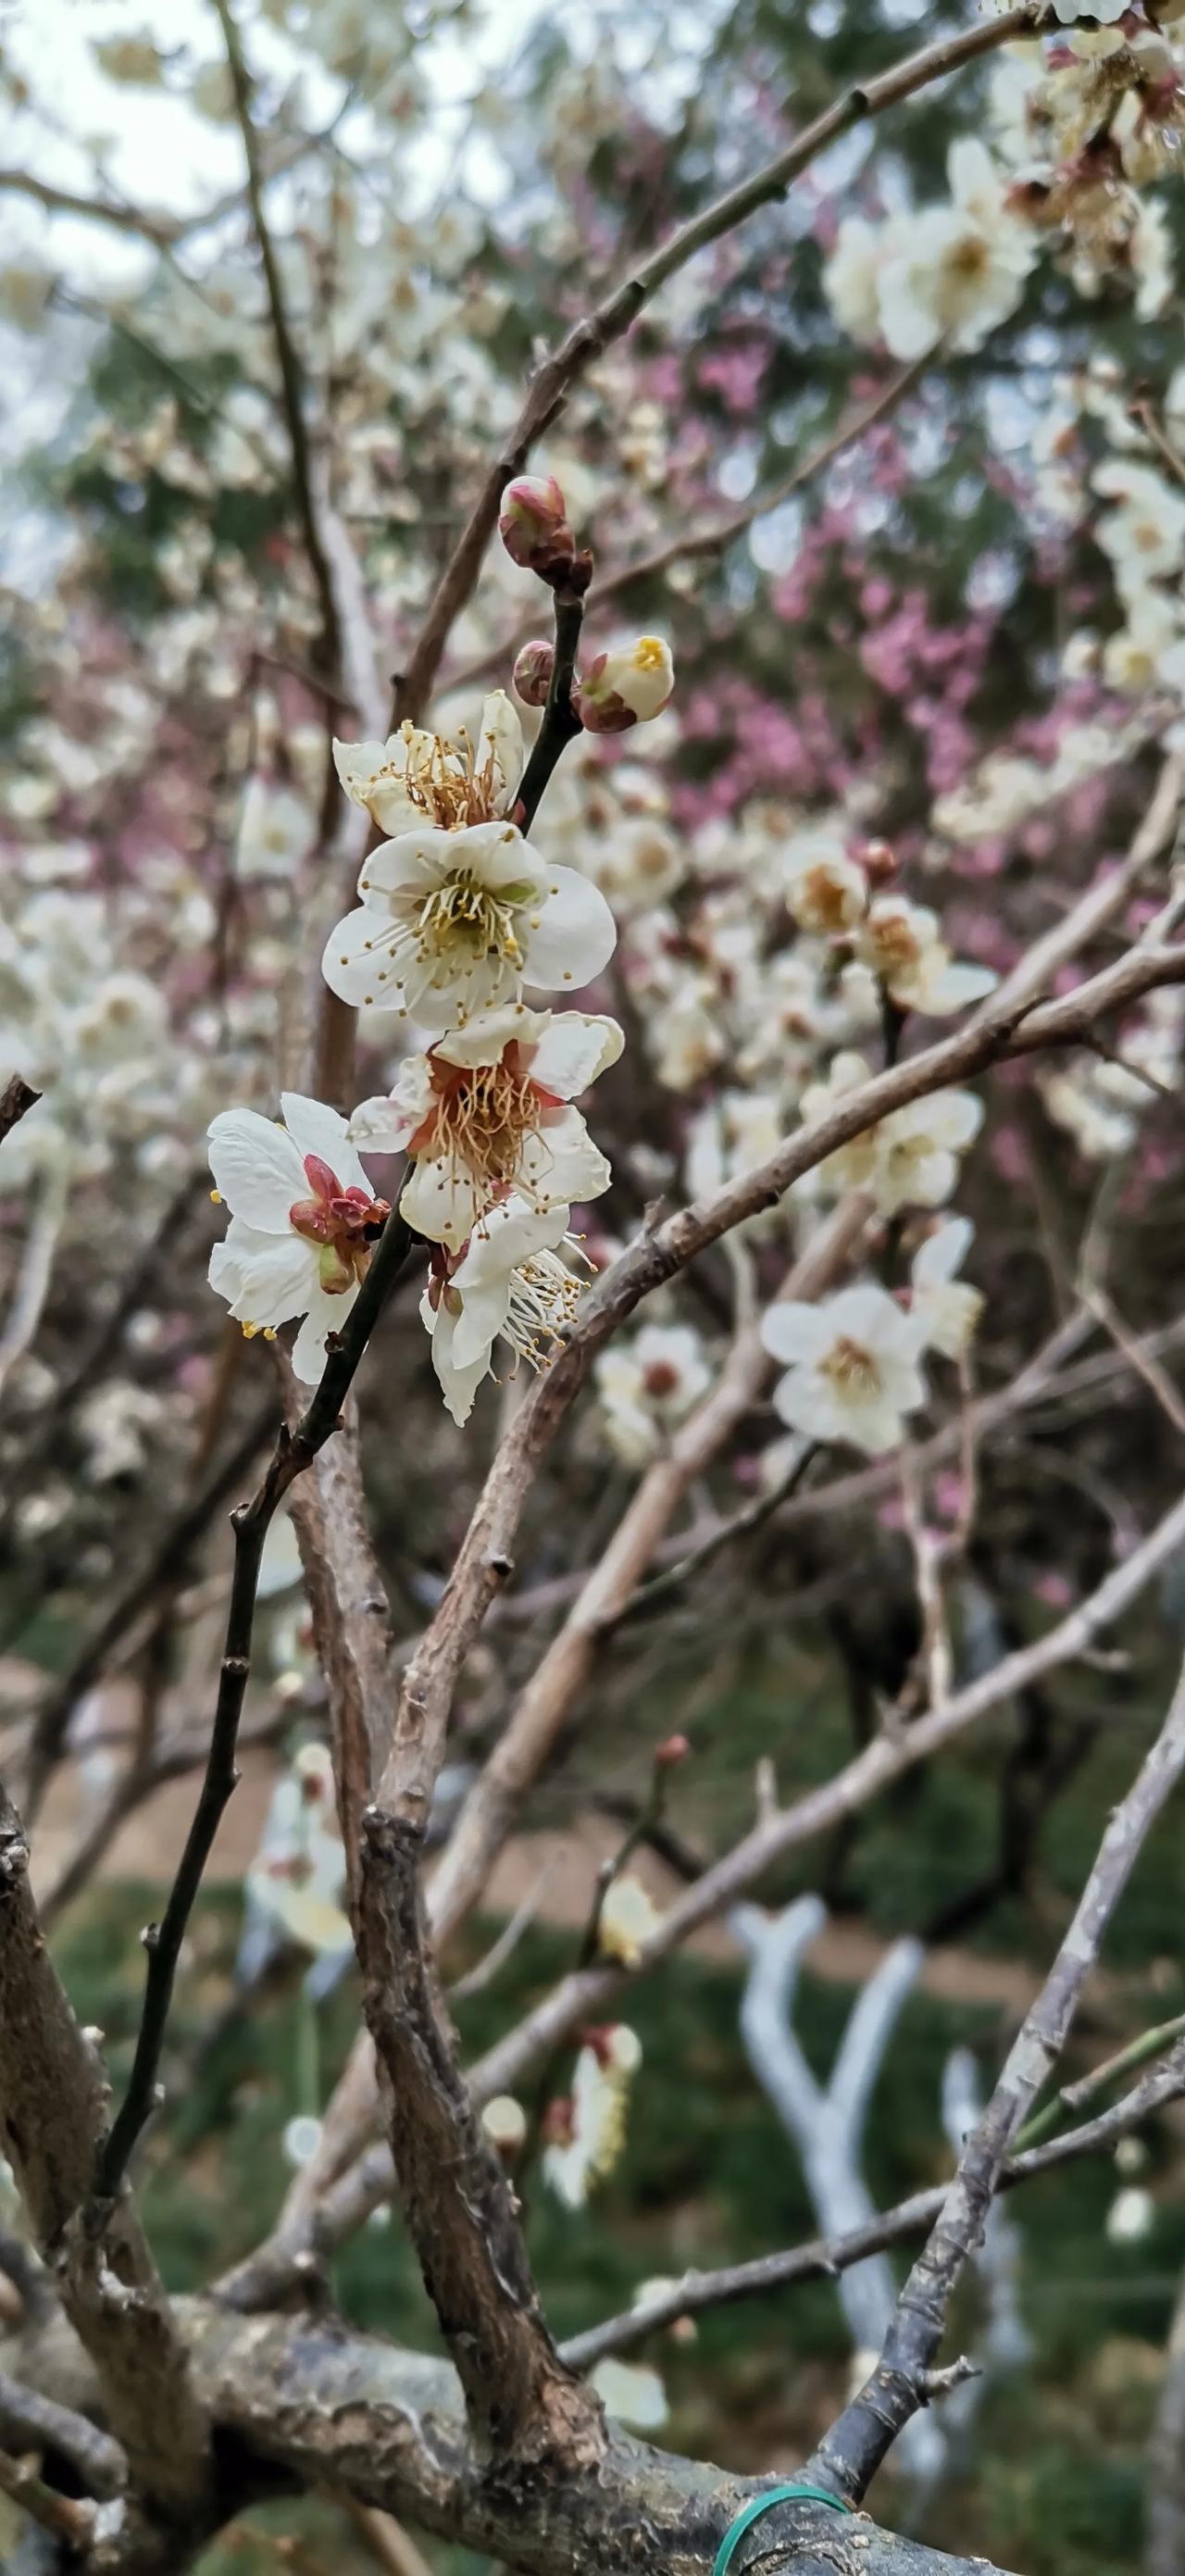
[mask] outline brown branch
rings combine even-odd
[[[1146,948],[1130,953],[1060,1000],[1038,1005],[1023,996],[989,1005],[975,1024],[884,1070],[840,1100],[822,1120],[790,1137],[761,1165],[647,1232],[618,1260],[590,1295],[553,1366],[535,1382],[500,1446],[435,1616],[406,1674],[395,1738],[397,1770],[383,1792],[412,1819],[425,1813],[444,1744],[455,1679],[491,1601],[512,1570],[511,1548],[529,1485],[596,1352],[641,1300],[746,1217],[777,1205],[791,1185],[891,1111],[1015,1055],[1076,1042],[1099,1015],[1124,1005],[1158,984],[1185,981],[1185,949]]]
[[[28,1084],[19,1074],[12,1074],[0,1090],[0,1143],[39,1100],[42,1095]]]
[[[52,2452],[72,2466],[88,2494],[103,2498],[117,2494],[126,2484],[128,2463],[120,2445],[81,2414],[0,2372],[0,2441],[8,2450]]]
[[[1181,1500],[1086,1600],[1033,1644],[1016,1651],[899,1734],[881,1733],[829,1781],[764,1819],[674,1901],[642,1947],[640,1969],[658,1964],[693,1931],[745,1894],[790,1853],[860,1809],[887,1786],[939,1752],[994,1708],[1084,1650],[1133,1603],[1145,1586],[1185,1540],[1185,1500]],[[525,2068],[584,2021],[598,2019],[620,1988],[622,1972],[607,1962],[566,1978],[534,2008],[517,2030],[495,2043],[471,2072],[471,2087],[479,2100],[513,2088]]]
[[[842,419],[834,430],[778,480],[761,488],[747,503],[710,526],[684,534],[593,581],[585,606],[595,610],[648,581],[659,579],[676,564],[703,556],[719,555],[760,517],[778,508],[895,411],[934,361],[933,349],[900,370],[870,401]],[[508,638],[464,666],[448,680],[450,689],[467,689],[502,672],[520,644],[528,640],[534,629],[524,623]]]
[[[459,2070],[455,2044],[430,1962],[419,1888],[421,1830],[386,1808],[381,1800],[364,1813],[356,1941],[364,1984],[364,2009],[388,2092],[387,2117],[399,2198],[427,2288],[455,2362],[475,2440],[498,2463],[510,2457],[574,2471],[595,2467],[605,2446],[599,2407],[559,2362],[542,2316],[509,2183],[478,2118]]]
[[[915,2240],[940,2216],[949,2187],[941,2185],[914,2193],[892,2209],[837,2237],[815,2239],[789,2250],[709,2272],[689,2271],[641,2305],[627,2310],[566,2341],[562,2356],[574,2367],[586,2371],[607,2354],[630,2351],[683,2317],[783,2290],[809,2279],[832,2278],[873,2254]],[[1010,2157],[1002,2168],[998,2188],[1004,2192],[1088,2155],[1110,2153],[1116,2144],[1158,2111],[1185,2096],[1185,2049],[1179,2049],[1111,2110],[1049,2142]]]
[[[293,1428],[282,1423],[271,1460],[254,1497],[231,1514],[235,1559],[209,1754],[201,1792],[161,1923],[146,1932],[147,1966],[143,2006],[133,2065],[123,2103],[95,2158],[94,2199],[101,2206],[117,2192],[133,2150],[155,2104],[157,2078],[181,1943],[223,1811],[238,1779],[234,1752],[250,1668],[255,1602],[264,1541],[280,1500],[338,1429],[340,1413],[388,1295],[410,1252],[413,1237],[396,1210],[387,1220],[356,1301],[343,1326],[310,1403]]]
[[[738,227],[763,206],[779,201],[817,156],[843,135],[1002,44],[1040,31],[1048,13],[1038,0],[1026,3],[926,47],[863,86],[850,88],[810,122],[776,157],[689,221],[627,276],[589,316],[576,323],[534,375],[525,403],[505,447],[490,470],[432,598],[418,642],[397,689],[394,721],[420,721],[428,704],[452,626],[471,595],[496,524],[504,485],[522,471],[533,447],[559,413],[571,389],[592,363],[627,332],[662,286],[700,252]]]
[[[442,1948],[475,1902],[527,1789],[538,1775],[589,1675],[607,1629],[624,1616],[636,1597],[639,1580],[687,1491],[757,1399],[773,1370],[756,1325],[740,1334],[716,1384],[672,1438],[666,1453],[646,1470],[613,1537],[521,1696],[506,1729],[464,1804],[433,1880],[429,1903],[435,1938]],[[805,1299],[819,1294],[845,1268],[867,1224],[867,1204],[858,1198],[846,1204],[819,1234],[789,1274],[788,1293]],[[435,1695],[436,1680],[430,1643],[413,1661],[406,1676],[393,1753],[416,1797],[424,1793],[423,1752],[434,1750],[419,1733],[420,1706]]]
[[[97,2052],[79,2030],[50,1958],[28,1884],[28,1846],[14,1809],[0,1790],[0,2133],[38,2249],[52,2272],[70,2320],[100,2374],[110,2421],[140,2486],[167,2513],[192,2511],[205,2486],[208,2464],[206,2422],[190,2388],[186,2355],[131,2202],[123,2195],[113,2204],[102,2231],[92,2233],[80,2222],[90,2186],[92,2156],[106,2117],[106,2082]]]
[[[1167,1717],[1128,1794],[1109,1820],[1092,1870],[1051,1970],[1008,2055],[1003,2071],[962,2156],[939,2218],[900,2295],[881,2357],[865,2386],[827,2432],[808,2465],[807,2475],[858,2505],[903,2427],[927,2400],[925,2377],[937,2363],[952,2296],[967,2262],[979,2245],[1008,2151],[1051,2067],[1064,2049],[1084,1983],[1096,1966],[1105,1933],[1149,1832],[1185,1769],[1185,1672],[1183,1667]]]
[[[287,314],[282,276],[264,204],[264,180],[252,110],[252,81],[229,0],[213,0],[223,34],[247,168],[247,194],[264,276],[280,378],[296,495],[306,554],[320,603],[321,633],[315,658],[332,676],[338,672],[340,657],[339,619],[333,581],[316,507],[313,463],[306,420],[302,369]]]

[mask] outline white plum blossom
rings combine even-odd
[[[208,1280],[246,1332],[273,1335],[278,1326],[297,1317],[305,1318],[290,1357],[296,1374],[307,1383],[317,1381],[324,1365],[327,1334],[341,1328],[354,1302],[388,1209],[374,1195],[340,1114],[320,1102],[287,1092],[282,1099],[284,1126],[244,1108],[219,1113],[209,1128],[210,1162],[218,1196],[232,1211],[228,1234],[212,1251]]]
[[[551,2133],[541,2161],[544,2181],[569,2210],[583,2208],[592,2189],[612,2171],[624,2146],[629,2089],[642,2063],[641,2043],[629,2025],[618,2024],[598,2029],[579,2051],[575,2065],[571,2097],[564,2105],[553,2105],[548,2124]]]
[[[423,1235],[459,1251],[481,1218],[511,1190],[541,1214],[597,1196],[610,1184],[610,1169],[573,1103],[620,1054],[624,1038],[616,1021],[596,1015],[536,1013],[512,1004],[442,1036],[426,1054],[406,1058],[391,1094],[361,1103],[349,1125],[354,1144],[378,1151],[407,1151],[415,1164],[399,1202],[407,1221]]]
[[[314,1956],[335,1955],[350,1948],[350,1927],[341,1905],[346,1875],[345,1856],[339,1833],[331,1757],[325,1745],[313,1742],[300,1747],[291,1766],[275,1787],[258,1851],[246,1874],[245,1887],[250,1906]]]
[[[983,1108],[976,1094],[950,1089],[923,1096],[876,1121],[831,1153],[798,1184],[803,1193],[841,1197],[849,1188],[868,1192],[882,1216],[890,1217],[906,1206],[938,1207],[950,1197],[958,1180],[958,1155],[970,1145],[982,1124]],[[838,1107],[846,1095],[871,1079],[868,1065],[860,1055],[843,1050],[833,1060],[826,1080],[808,1088],[801,1103],[804,1125],[817,1125]]]
[[[616,926],[602,891],[576,869],[548,862],[508,817],[524,762],[519,718],[502,693],[487,701],[476,752],[407,726],[386,744],[334,745],[339,774],[348,794],[390,835],[364,857],[358,882],[359,906],[335,926],[326,943],[321,968],[332,991],[363,1012],[392,1010],[440,1031],[519,997],[524,987],[580,989],[603,970],[616,944]]]
[[[687,1416],[711,1383],[699,1335],[691,1325],[646,1324],[630,1341],[615,1341],[596,1361],[595,1374],[599,1401],[609,1442],[627,1465],[643,1464],[658,1453],[667,1435]]]
[[[1152,2196],[1144,2186],[1127,2185],[1118,2192],[1107,2213],[1105,2231],[1110,2242],[1117,2244],[1139,2243],[1151,2233],[1156,2220],[1156,2205]]]
[[[877,285],[882,334],[892,354],[903,361],[920,356],[940,339],[958,351],[978,350],[993,329],[1015,310],[1038,251],[1033,231],[1010,213],[1001,176],[986,146],[972,137],[953,143],[947,158],[951,203],[892,218]]]
[[[845,1441],[871,1456],[884,1454],[900,1443],[904,1419],[926,1401],[926,1388],[918,1367],[923,1338],[920,1325],[880,1285],[855,1285],[815,1305],[787,1299],[774,1304],[762,1319],[762,1341],[773,1358],[790,1366],[774,1391],[774,1403],[783,1423],[817,1441]]]
[[[235,861],[237,876],[246,881],[267,878],[293,879],[316,841],[316,817],[304,797],[291,788],[280,785],[255,771],[246,784],[240,812]]]
[[[981,1291],[955,1277],[969,1251],[975,1230],[968,1219],[950,1218],[925,1239],[912,1261],[910,1315],[922,1332],[925,1347],[955,1361],[964,1355],[975,1333],[985,1301]]]
[[[639,1879],[628,1873],[612,1878],[605,1893],[597,1920],[597,1946],[600,1953],[631,1969],[639,1964],[645,1943],[660,1921],[660,1914],[648,1891]]]
[[[934,912],[895,894],[875,898],[852,942],[858,959],[870,969],[897,1007],[931,1016],[949,1016],[983,997],[994,988],[997,978],[991,970],[952,961]]]
[[[478,1385],[490,1371],[494,1341],[503,1337],[517,1356],[544,1367],[574,1315],[582,1284],[558,1254],[567,1232],[569,1210],[563,1205],[540,1214],[525,1198],[512,1194],[486,1211],[458,1254],[437,1246],[429,1283],[421,1301],[421,1318],[431,1335],[433,1364],[452,1418],[460,1427],[469,1417]]]
[[[1096,490],[1119,505],[1101,519],[1096,530],[1097,542],[1111,558],[1119,591],[1127,599],[1143,591],[1152,580],[1178,572],[1185,561],[1185,495],[1172,490],[1153,468],[1130,459],[1109,458],[1098,468],[1093,479]]]
[[[674,668],[670,649],[664,639],[647,635],[600,652],[581,671],[573,691],[574,703],[588,732],[616,732],[630,729],[635,723],[652,721],[663,712],[674,690]]]
[[[881,338],[880,277],[886,254],[886,228],[858,215],[845,217],[839,225],[835,245],[823,269],[823,285],[828,301],[841,329],[861,345],[873,345]]]
[[[798,926],[809,933],[824,935],[848,930],[862,919],[868,905],[868,883],[864,870],[849,856],[839,834],[820,828],[794,834],[785,851],[782,871],[786,905]]]

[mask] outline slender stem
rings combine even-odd
[[[87,2549],[94,2531],[94,2506],[68,2499],[46,2483],[30,2468],[0,2451],[0,2490],[41,2526],[74,2551]]]
[[[561,410],[570,389],[594,360],[626,333],[659,289],[699,252],[739,226],[763,205],[779,201],[819,154],[853,128],[1001,45],[1041,31],[1049,14],[1039,0],[1022,0],[1022,4],[926,47],[868,83],[848,89],[800,131],[780,154],[694,217],[626,277],[588,317],[577,322],[536,373],[504,451],[493,464],[434,593],[417,645],[396,692],[395,722],[422,719],[453,624],[472,593],[496,525],[505,484],[522,471],[532,449]]]
[[[1152,1826],[1185,1771],[1185,1665],[1163,1725],[1122,1804],[1111,1815],[1085,1888],[1042,1990],[1021,2027],[983,2114],[969,2138],[937,2221],[902,2290],[885,2344],[868,2381],[824,2436],[806,2470],[850,2503],[860,2503],[903,2427],[929,2399],[928,2376],[936,2361],[952,2297],[967,2261],[980,2241],[1004,2165],[1040,2087],[1065,2046],[1083,1985],[1097,1962],[1104,1935]]]
[[[528,833],[553,772],[567,744],[582,732],[581,722],[572,703],[572,689],[584,613],[584,594],[557,589],[555,596],[555,654],[549,689],[540,730],[529,757],[512,813],[524,833]]]
[[[295,487],[307,556],[318,594],[322,628],[319,657],[330,670],[337,669],[340,642],[336,598],[315,504],[313,464],[305,415],[302,372],[286,309],[283,284],[264,204],[264,183],[252,110],[252,82],[229,0],[213,0],[223,33],[246,161],[248,200],[262,264],[280,375]]]
[[[929,2227],[941,2212],[948,2187],[940,2185],[914,2193],[893,2208],[835,2236],[812,2239],[792,2248],[707,2272],[692,2269],[642,2306],[628,2309],[571,2338],[560,2347],[562,2357],[572,2368],[587,2370],[606,2354],[629,2351],[683,2317],[795,2286],[805,2280],[834,2277],[874,2254],[913,2240]],[[1051,2141],[1014,2154],[1003,2167],[998,2186],[1003,2193],[1089,2154],[1109,2153],[1120,2139],[1185,2092],[1185,2050],[1178,2050],[1173,2058],[1107,2112]]]
[[[705,1539],[671,1566],[635,1590],[618,1612],[607,1615],[603,1632],[614,1631],[627,1622],[648,1617],[665,1605],[724,1548],[761,1528],[801,1486],[807,1472],[820,1453],[821,1443],[808,1442],[786,1474],[766,1493],[709,1532]]]
[[[1071,2085],[1063,2087],[1046,2107],[1032,2118],[1018,2134],[1017,2145],[1025,2148],[1039,2144],[1054,2130],[1064,2109],[1077,2110],[1117,2078],[1162,2053],[1185,2035],[1185,2014],[1181,2014],[1143,2032],[1105,2062]]]
[[[396,1207],[387,1220],[368,1273],[311,1402],[293,1430],[282,1424],[265,1476],[254,1497],[231,1515],[235,1544],[235,1560],[210,1748],[201,1792],[162,1921],[144,1934],[147,1965],[143,2006],[133,2065],[123,2102],[97,2152],[93,2188],[94,2202],[107,2204],[116,2194],[136,2143],[157,2102],[157,2081],[180,1949],[221,1817],[238,1779],[235,1758],[239,1724],[250,1669],[254,1613],[261,1560],[268,1527],[284,1494],[337,1429],[341,1408],[388,1295],[415,1241]]]

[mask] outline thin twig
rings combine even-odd
[[[0,2371],[0,2440],[9,2450],[52,2450],[75,2469],[89,2492],[100,2498],[115,2495],[127,2483],[128,2465],[121,2445],[81,2414]]]
[[[942,2211],[947,2185],[922,2190],[839,2237],[814,2239],[788,2250],[708,2272],[690,2270],[640,2307],[626,2310],[568,2340],[560,2350],[571,2367],[586,2370],[608,2353],[626,2352],[683,2317],[793,2286],[801,2281],[831,2277],[873,2254],[912,2240],[926,2229]],[[1185,2096],[1185,2049],[1180,2049],[1168,2066],[1158,2069],[1111,2110],[1051,2141],[1012,2155],[1002,2169],[998,2189],[1007,2191],[1089,2154],[1110,2152],[1118,2141],[1160,2109]]]
[[[0,2490],[41,2526],[67,2545],[73,2551],[80,2552],[88,2547],[94,2531],[94,2508],[89,2504],[68,2499],[43,2481],[33,2470],[0,2451]]]
[[[901,2430],[927,2399],[925,2376],[936,2363],[952,2297],[967,2260],[978,2243],[1008,2154],[1048,2070],[1064,2049],[1084,1983],[1096,1966],[1104,1935],[1152,1826],[1185,1770],[1185,1672],[1183,1666],[1166,1719],[1128,1794],[1109,1820],[1092,1870],[1041,1992],[1028,2013],[982,2116],[970,2137],[934,2228],[902,2291],[892,2325],[871,2378],[816,2447],[805,2474],[853,2504],[859,2504]]]
[[[286,309],[283,282],[264,203],[264,180],[252,110],[252,81],[229,0],[213,0],[223,33],[247,168],[247,195],[263,269],[282,390],[297,501],[306,553],[318,596],[322,630],[318,657],[331,672],[338,668],[340,645],[336,597],[315,504],[314,471],[305,415],[302,370]]]
[[[871,401],[843,418],[835,429],[778,480],[760,488],[748,503],[707,527],[686,533],[597,579],[595,574],[586,605],[596,609],[651,580],[657,580],[677,563],[722,553],[759,518],[778,508],[895,411],[933,362],[936,353],[932,349],[902,369]],[[468,663],[450,679],[449,687],[460,691],[498,673],[531,630],[524,624],[510,637]]]
[[[1143,2032],[1107,2060],[1073,2083],[1061,2088],[1051,2103],[1029,2120],[1018,2134],[1017,2145],[1026,2147],[1040,2143],[1054,2130],[1064,2109],[1078,2110],[1120,2076],[1164,2053],[1178,2040],[1185,2036],[1185,2014],[1181,2014]]]
[[[528,833],[550,779],[567,744],[583,731],[572,701],[572,688],[584,614],[584,588],[570,591],[557,587],[554,600],[555,646],[551,678],[541,724],[511,812],[524,833]]]

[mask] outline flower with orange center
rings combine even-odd
[[[389,1213],[386,1201],[375,1199],[342,1118],[332,1108],[298,1095],[283,1095],[284,1127],[246,1109],[220,1113],[209,1129],[210,1160],[218,1197],[231,1208],[231,1227],[211,1255],[209,1280],[249,1336],[261,1330],[271,1338],[279,1325],[299,1315],[305,1318],[291,1356],[296,1375],[315,1383],[324,1365],[327,1334],[343,1325],[369,1265],[371,1249]]]
[[[457,1251],[503,1196],[513,1190],[537,1215],[600,1195],[611,1180],[607,1161],[592,1141],[574,1100],[622,1053],[622,1032],[612,1019],[575,1013],[532,1013],[520,1005],[485,1013],[466,1028],[446,1033],[428,1052],[405,1060],[391,1095],[361,1103],[349,1124],[352,1141],[368,1150],[409,1152],[414,1166],[401,1197],[402,1212],[416,1231]]]

